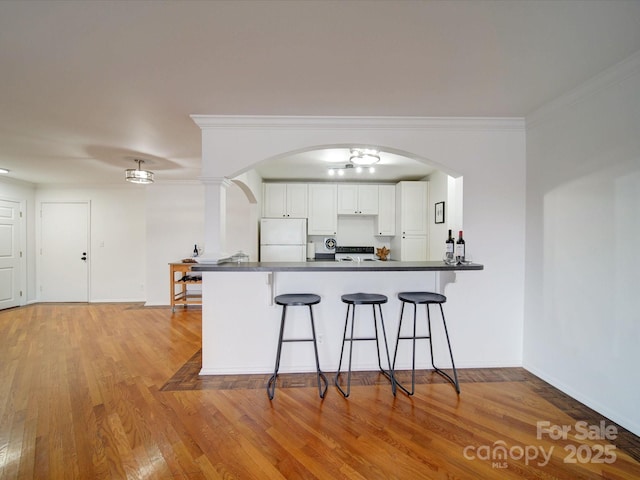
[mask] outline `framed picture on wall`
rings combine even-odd
[[[435,204],[435,210],[434,215],[436,225],[437,224],[441,224],[445,222],[445,202],[443,201],[444,202],[439,202]]]

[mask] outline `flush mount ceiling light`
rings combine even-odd
[[[125,172],[125,177],[126,181],[133,183],[144,184],[154,183],[154,176],[153,172],[141,169],[140,166],[145,160],[135,159],[134,160],[138,165],[136,169],[127,169]]]
[[[363,148],[352,148],[350,152],[350,162],[356,165],[364,166],[368,166],[373,165],[379,162],[380,160],[379,152],[375,149]]]
[[[359,174],[366,170],[361,166],[356,166],[355,168],[353,164],[345,164],[344,167],[332,167],[328,168],[328,175],[333,176],[337,175],[340,176],[344,176],[347,171],[354,171]],[[375,172],[375,167],[371,166],[365,169],[371,174]]]

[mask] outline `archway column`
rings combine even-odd
[[[204,230],[205,252],[205,256],[212,256],[227,253],[226,248],[226,208],[227,188],[232,185],[231,181],[225,177],[217,177],[213,178],[201,177],[201,180],[205,187],[205,205],[204,209],[205,215]]]

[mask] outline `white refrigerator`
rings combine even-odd
[[[262,218],[260,228],[260,262],[299,262],[306,261],[307,229],[307,219],[294,219]]]

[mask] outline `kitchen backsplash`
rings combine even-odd
[[[384,246],[390,248],[391,237],[385,237],[375,236],[376,220],[376,216],[338,216],[338,233],[335,237],[338,245],[347,246],[373,246],[377,248]],[[316,252],[324,252],[323,246],[324,240],[327,236],[309,236],[309,241],[313,242]],[[393,251],[390,256],[393,257]]]

